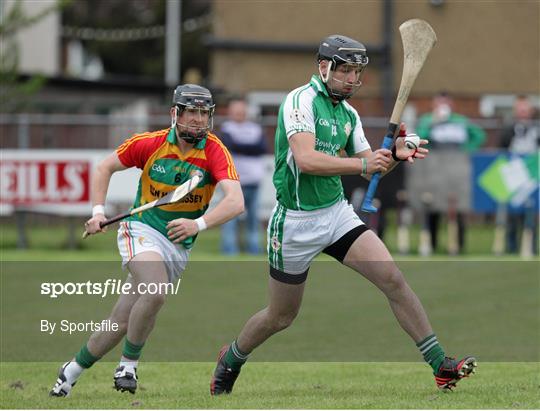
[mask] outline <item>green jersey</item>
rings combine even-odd
[[[297,166],[289,145],[289,140],[295,133],[306,132],[315,135],[315,150],[335,157],[340,156],[343,150],[350,156],[370,148],[369,144],[366,139],[358,113],[350,104],[345,101],[334,104],[328,94],[325,86],[318,76],[314,75],[309,83],[290,92],[280,107],[275,138],[275,169],[273,181],[277,194],[277,201],[287,209],[308,211],[328,207],[344,198],[343,189],[340,176],[320,176],[302,173]]]
[[[436,121],[433,117],[433,113],[427,113],[420,117],[416,130],[417,133],[421,138],[429,140],[430,148],[459,148],[469,152],[474,152],[483,144],[486,138],[485,133],[480,127],[469,121],[466,117],[456,113],[451,113],[449,117],[444,121]]]

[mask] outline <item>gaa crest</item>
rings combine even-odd
[[[139,236],[138,239],[139,244],[144,247],[150,247],[154,246],[154,242],[150,239],[147,238],[143,236]]]
[[[191,170],[189,174],[189,178],[191,178],[195,176],[196,175],[198,175],[202,177],[202,175],[201,171],[200,171],[196,169],[195,170]]]
[[[300,110],[298,109],[293,109],[293,111],[291,113],[291,118],[294,122],[299,123],[300,123],[304,120],[304,116]]]
[[[281,245],[281,244],[279,241],[277,236],[273,236],[271,239],[271,246],[274,251],[278,251],[280,249]]]
[[[350,122],[347,122],[344,127],[344,130],[347,137],[349,136],[352,130],[352,126]]]

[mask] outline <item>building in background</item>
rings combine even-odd
[[[459,111],[472,118],[511,112],[512,98],[515,93],[536,96],[537,105],[540,85],[540,21],[540,2],[479,1],[465,2],[455,0],[402,2],[389,0],[374,2],[280,2],[266,1],[248,2],[231,0],[213,2],[213,33],[207,42],[212,49],[210,57],[212,86],[229,92],[258,93],[272,94],[306,82],[305,73],[316,69],[315,58],[317,45],[321,38],[332,33],[338,33],[360,39],[366,45],[370,61],[364,77],[364,84],[352,103],[363,117],[388,116],[400,81],[403,60],[398,25],[411,18],[421,18],[429,22],[437,33],[438,41],[416,82],[411,94],[409,115],[414,119],[417,113],[429,111],[432,96],[442,89],[448,90],[454,97]],[[497,143],[497,133],[492,124],[486,124],[489,132],[488,145],[495,147]],[[500,27],[512,27],[511,33]]]
[[[364,86],[353,103],[364,117],[386,117],[391,108],[401,75],[402,51],[398,28],[400,23],[411,18],[425,18],[434,28],[439,39],[411,94],[411,108],[406,114],[413,118],[416,113],[429,110],[431,97],[440,89],[450,90],[460,111],[473,118],[500,114],[501,109],[511,112],[513,94],[539,95],[540,2],[463,2],[454,0],[405,2],[387,0],[376,2],[324,2],[312,1],[290,2],[222,0],[182,0],[181,5],[181,75],[196,73],[215,92],[226,94],[243,93],[264,114],[282,98],[284,91],[306,80],[304,73],[315,69],[315,55],[318,42],[327,34],[338,33],[361,39],[367,46],[371,62],[364,78]],[[113,3],[103,4],[80,0],[49,13],[35,24],[19,29],[16,36],[20,56],[19,69],[21,75],[41,74],[57,80],[70,78],[112,85],[155,87],[156,95],[163,97],[163,67],[167,0],[142,0],[135,3],[125,0],[123,7],[126,15],[135,14],[139,20],[128,24],[118,15],[118,27],[111,28],[110,15],[116,10]],[[4,19],[15,4],[32,17],[57,4],[56,0],[6,0],[0,4],[0,14]],[[125,49],[134,62],[120,74],[117,62],[112,64],[111,55],[121,54]],[[108,96],[104,96],[103,101],[89,109],[104,112]],[[108,10],[85,13],[97,5]],[[153,77],[141,76],[144,67]],[[60,106],[50,111],[69,111]],[[500,28],[512,26],[511,33]],[[495,146],[495,138],[487,141]]]
[[[335,2],[305,1],[281,2],[262,0],[254,2],[235,0],[181,0],[180,35],[181,80],[196,79],[212,89],[217,101],[216,130],[224,118],[226,97],[240,93],[246,96],[251,114],[258,115],[271,149],[279,105],[289,89],[308,80],[305,73],[316,70],[316,50],[320,39],[329,34],[338,33],[362,40],[367,46],[370,63],[364,77],[364,86],[351,102],[358,110],[372,148],[380,144],[400,81],[403,61],[398,25],[409,18],[423,18],[432,25],[438,35],[438,42],[416,82],[403,116],[411,132],[418,114],[429,110],[432,96],[443,88],[454,96],[455,108],[487,131],[486,147],[497,147],[502,118],[511,114],[515,94],[527,95],[535,107],[540,107],[540,3],[535,1],[509,2],[503,0],[466,2],[449,0]],[[141,129],[167,127],[169,119],[161,115],[170,98],[164,75],[167,6],[176,0],[116,0],[112,2],[77,0],[49,13],[34,24],[18,26],[12,43],[2,36],[2,54],[14,43],[19,51],[18,77],[24,81],[40,74],[47,80],[36,92],[28,96],[24,109],[0,114],[0,134],[3,148],[109,148],[117,145],[120,140]],[[18,6],[30,16],[36,16],[58,3],[54,0],[6,0],[0,2],[0,23],[4,21],[13,7]],[[404,167],[399,167],[379,189],[384,205],[393,205],[395,191],[404,184]],[[352,197],[358,179],[344,176],[346,195]]]
[[[17,29],[14,40],[18,49],[18,60],[19,72],[26,75],[35,74],[42,74],[52,78],[61,74],[61,11],[57,9],[49,12],[33,24]],[[14,7],[18,6],[22,12],[30,17],[34,17],[46,12],[57,4],[57,0],[35,0],[31,1],[5,0],[0,3],[0,19],[3,23]],[[5,37],[2,41],[2,54],[6,53],[6,47],[10,46]]]
[[[253,2],[231,1],[213,1],[213,35],[208,44],[212,47],[211,68],[213,86],[236,91],[270,90],[286,90],[305,79],[305,72],[315,68],[315,51],[321,38],[332,33],[338,33],[361,39],[367,47],[370,63],[361,93],[363,97],[381,97],[388,80],[397,88],[401,77],[402,51],[398,25],[411,18],[421,18],[429,22],[437,33],[438,41],[414,87],[413,96],[430,97],[439,90],[444,89],[465,97],[479,96],[485,94],[533,94],[539,92],[539,25],[540,3],[536,2],[479,1],[463,2],[454,0],[403,2],[388,0],[377,2],[275,2],[267,0]],[[511,25],[511,33],[500,29]],[[390,77],[386,78],[388,65],[391,69]]]

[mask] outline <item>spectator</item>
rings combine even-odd
[[[267,152],[264,134],[261,126],[254,122],[247,120],[247,105],[244,99],[237,98],[230,101],[228,108],[228,119],[222,124],[220,137],[232,154],[238,171],[245,200],[246,218],[246,243],[247,253],[256,254],[260,253],[259,240],[258,197],[259,186],[264,174],[264,165],[261,157]],[[237,254],[239,250],[238,243],[238,218],[235,218],[222,226],[222,252],[229,255]]]
[[[527,96],[520,95],[516,99],[513,108],[513,119],[511,123],[502,130],[500,141],[500,146],[514,154],[531,154],[535,152],[539,149],[540,132],[538,119],[534,119],[535,110]]]
[[[527,96],[521,95],[515,99],[513,107],[513,117],[512,122],[503,129],[500,136],[500,147],[506,149],[512,154],[519,155],[530,155],[535,153],[539,150],[540,144],[540,124],[538,118],[535,118],[535,110]],[[518,241],[520,229],[524,225],[525,213],[522,211],[518,213],[510,212],[508,214],[506,236],[506,248],[509,253],[518,253]],[[537,227],[534,228],[535,238],[534,242],[536,245],[537,237]]]
[[[467,117],[453,112],[453,102],[451,97],[445,92],[441,92],[433,98],[433,109],[431,113],[427,113],[420,117],[416,131],[421,138],[429,140],[429,147],[433,154],[440,153],[444,151],[448,152],[452,150],[470,153],[476,151],[485,141],[485,132],[479,127],[471,122]],[[437,238],[441,214],[441,210],[434,209],[429,216],[429,226],[433,251],[437,249],[438,237]],[[458,236],[458,246],[459,252],[463,252],[465,240],[465,214],[461,209],[457,214]],[[460,181],[452,181],[453,184],[449,184],[444,186],[455,186]],[[455,196],[458,193],[448,193]],[[448,178],[453,177],[449,174]]]

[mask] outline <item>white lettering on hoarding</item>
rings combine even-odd
[[[61,195],[60,191],[57,188],[58,176],[57,169],[56,165],[52,164],[47,164],[45,169],[46,173],[46,181],[45,179],[46,187],[46,192],[45,197],[50,201],[57,201],[60,199]]]
[[[13,164],[9,163],[0,163],[0,194],[4,200],[4,201],[9,202],[14,198],[14,193],[12,188],[14,184],[13,171]]]
[[[82,160],[1,160],[0,165],[0,202],[15,204],[58,203],[87,203],[89,199],[89,186],[90,162]]]
[[[65,168],[64,175],[66,180],[69,184],[69,188],[65,192],[65,197],[70,201],[75,201],[80,198],[83,194],[85,183],[82,178],[82,174],[84,170],[84,164],[68,164]]]

